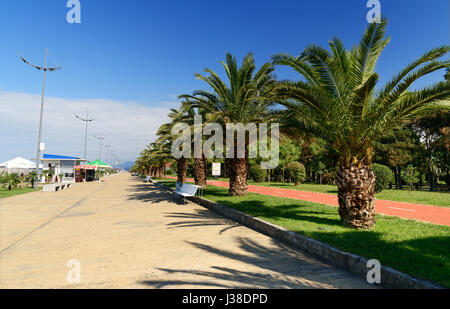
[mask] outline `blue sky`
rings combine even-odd
[[[253,52],[258,64],[268,61],[272,55],[280,52],[297,54],[311,43],[326,45],[328,40],[336,36],[341,37],[348,48],[359,40],[367,24],[366,0],[322,1],[280,0],[276,1],[252,0],[203,1],[81,0],[81,24],[67,24],[66,19],[66,0],[16,0],[0,2],[0,99],[20,102],[18,97],[11,99],[13,93],[26,101],[26,94],[31,96],[28,103],[35,101],[41,91],[42,75],[19,61],[17,51],[34,63],[42,64],[44,48],[49,47],[49,65],[62,64],[62,70],[48,74],[46,96],[56,99],[67,99],[67,118],[61,110],[53,126],[62,119],[71,124],[67,129],[72,142],[56,137],[50,124],[44,122],[44,138],[53,151],[79,152],[84,132],[76,129],[78,124],[72,117],[75,112],[83,113],[80,107],[93,109],[100,99],[103,111],[97,110],[97,118],[103,121],[93,125],[92,130],[96,132],[112,130],[114,119],[118,121],[119,115],[108,115],[108,101],[130,108],[146,108],[152,126],[144,129],[151,130],[163,121],[163,110],[176,105],[176,95],[204,87],[201,81],[196,81],[193,75],[207,67],[221,72],[219,61],[223,59],[227,50],[241,59],[247,52]],[[382,12],[389,19],[388,34],[393,38],[377,66],[383,83],[410,62],[432,47],[449,43],[449,1],[436,0],[424,1],[380,0]],[[29,128],[15,119],[1,120],[0,131],[3,136],[10,127],[19,127],[19,133],[9,133],[10,144],[3,143],[0,153],[0,162],[18,155],[28,158],[34,154],[38,114],[29,114]],[[122,160],[134,159],[140,147],[151,140],[154,132],[143,135],[135,148],[126,144],[127,137],[135,133],[126,131],[126,119],[124,114],[122,136],[118,137],[112,133],[106,132]],[[283,67],[275,70],[279,79],[296,78],[296,74]],[[438,72],[416,85],[421,86],[442,79],[443,72]],[[96,144],[90,140],[91,158],[95,155]],[[52,107],[47,107],[44,118],[51,119]],[[0,109],[0,118],[5,119],[6,109]],[[0,100],[0,105],[11,104]],[[35,112],[32,106],[28,110]]]

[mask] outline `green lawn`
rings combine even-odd
[[[446,207],[450,207],[450,193],[442,192],[417,191],[404,189],[404,190],[386,189],[381,192],[376,194],[376,199],[406,202],[439,206]],[[256,185],[273,187],[291,189],[314,192],[333,194],[337,194],[337,185],[302,184],[296,186],[292,183],[256,183],[249,180],[249,184]]]
[[[446,193],[446,192],[412,191],[406,189],[402,190],[386,189],[381,192],[376,194],[376,199],[422,204],[446,207],[450,207],[450,192]],[[255,185],[298,190],[322,193],[337,194],[337,185],[303,184],[296,186],[292,183],[267,182],[257,183],[251,180],[247,183],[251,185]],[[217,180],[229,182],[229,178],[218,178]]]
[[[30,188],[26,187],[28,188],[14,188],[10,191],[9,192],[7,188],[0,188],[0,198],[4,198],[16,195],[25,194],[25,193],[34,192],[35,190],[34,188]]]
[[[450,288],[450,227],[425,223],[388,216],[378,215],[376,227],[373,231],[358,231],[341,226],[337,208],[331,206],[285,198],[280,198],[250,193],[244,197],[229,197],[227,189],[209,186],[204,192],[204,197],[208,199],[260,218],[316,240],[322,241],[342,250],[363,256],[369,259],[377,259],[383,264],[416,277],[430,280]],[[161,180],[165,185],[174,186],[174,180]]]

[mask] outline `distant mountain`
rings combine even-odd
[[[134,164],[134,162],[132,161],[126,161],[126,162],[119,164],[118,163],[118,168],[121,169],[127,170],[128,171]]]

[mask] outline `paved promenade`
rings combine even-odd
[[[68,190],[50,193],[36,192],[0,200],[0,288],[371,288],[364,280],[348,272],[323,263],[257,232],[237,224],[193,203],[185,205],[178,203],[168,191],[156,187],[128,174],[105,177],[104,182],[75,184]],[[67,262],[72,259],[79,260],[81,267],[81,282],[68,284],[67,279]]]

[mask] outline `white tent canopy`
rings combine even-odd
[[[0,168],[15,169],[31,169],[36,167],[36,164],[32,162],[21,157],[17,157],[13,159],[2,163],[0,163]]]

